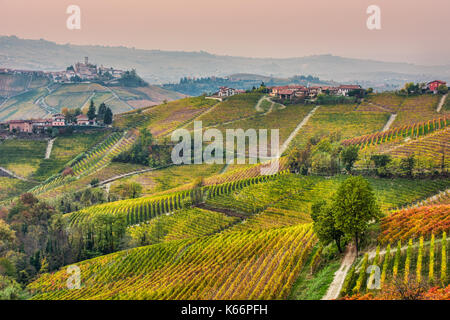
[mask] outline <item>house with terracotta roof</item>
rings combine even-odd
[[[84,114],[81,114],[76,117],[76,121],[77,125],[86,126],[84,125],[89,125],[90,123],[88,116]]]
[[[12,120],[8,122],[9,124],[9,131],[12,132],[19,132],[32,133],[33,131],[33,122],[30,120]]]
[[[338,94],[344,96],[348,96],[349,92],[354,91],[359,91],[363,90],[361,86],[359,85],[340,85],[337,92]]]
[[[62,114],[56,114],[52,115],[52,125],[53,127],[64,126],[66,125],[65,116]]]
[[[278,91],[277,95],[280,99],[285,100],[291,100],[295,97],[295,93],[298,92],[294,89],[282,89]]]
[[[435,80],[428,83],[427,84],[427,89],[432,92],[435,93],[437,93],[438,87],[442,85],[446,85],[446,82],[441,80]]]

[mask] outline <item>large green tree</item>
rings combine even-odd
[[[341,158],[344,164],[347,171],[351,172],[352,169],[354,164],[358,159],[359,146],[355,145],[351,145],[342,150],[341,154]]]
[[[314,222],[313,228],[315,233],[322,243],[326,245],[334,241],[339,251],[342,252],[341,240],[345,233],[335,227],[335,223],[336,217],[332,207],[325,201],[323,200],[313,204],[311,216]]]
[[[350,177],[343,182],[339,187],[333,201],[332,209],[335,216],[335,227],[343,232],[347,236],[354,239],[357,251],[365,233],[368,228],[370,223],[378,220],[381,216],[381,212],[376,200],[375,195],[368,181],[359,175],[355,177]]]

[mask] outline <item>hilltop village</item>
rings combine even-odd
[[[47,71],[24,70],[5,68],[0,68],[0,73],[14,75],[20,75],[49,78],[54,83],[75,83],[101,80],[110,83],[116,82],[127,73],[126,71],[113,68],[113,67],[98,66],[89,62],[89,57],[85,57],[83,62],[78,62],[68,67],[63,71],[53,71],[45,72]]]

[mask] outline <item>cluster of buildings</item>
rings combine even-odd
[[[245,92],[245,90],[236,89],[223,86],[218,89],[220,90],[213,95],[217,95],[219,97],[228,97]]]
[[[64,115],[59,113],[57,114],[53,114],[51,118],[45,119],[16,120],[11,120],[0,124],[8,126],[10,132],[19,133],[27,133],[42,132],[48,128],[54,128],[65,127],[69,125],[86,126],[92,125],[96,125],[96,120],[90,120],[86,115],[82,114],[76,117],[76,123],[67,123]]]
[[[224,86],[222,86],[218,89],[220,90],[216,92],[212,95],[208,97],[205,98],[209,99],[213,99],[221,101],[223,101],[225,98],[233,96],[238,94],[245,93],[245,90],[236,89]]]
[[[69,83],[83,81],[89,81],[98,80],[103,77],[109,78],[112,81],[120,79],[125,72],[125,71],[103,66],[98,67],[90,63],[88,57],[85,57],[84,63],[78,61],[75,65],[68,68],[64,71],[48,72],[41,71],[23,70],[3,68],[0,68],[0,73],[24,75],[39,77],[48,77],[52,81],[56,83]]]
[[[308,87],[300,85],[287,85],[283,86],[271,87],[270,90],[271,90],[269,95],[284,100],[289,100],[311,98],[315,98],[318,94],[323,94],[341,96],[348,96],[351,91],[359,93],[362,93],[364,89],[359,85],[341,85],[337,87],[327,86],[314,86]]]

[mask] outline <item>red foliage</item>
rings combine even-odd
[[[434,233],[436,234],[450,229],[450,205],[435,205],[416,208],[406,209],[398,211],[382,219],[381,226],[381,233],[378,239],[383,242],[390,242],[398,240],[404,240],[421,236],[425,236]]]

